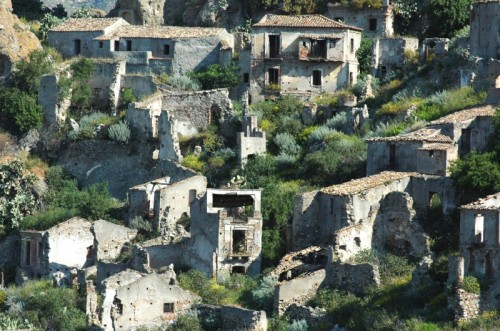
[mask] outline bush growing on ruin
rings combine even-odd
[[[290,133],[286,132],[282,133],[278,133],[274,138],[273,141],[277,146],[279,150],[279,154],[284,154],[293,156],[297,156],[301,151],[301,150],[300,146],[296,143],[295,139]]]
[[[466,292],[477,294],[480,294],[481,290],[480,284],[477,278],[473,276],[469,275],[463,278],[462,287]]]
[[[122,106],[125,108],[129,105],[127,104],[137,101],[137,98],[133,92],[131,88],[124,88],[122,92]]]
[[[213,64],[201,70],[189,73],[189,77],[193,79],[198,80],[201,84],[203,89],[207,90],[209,89],[226,88],[230,89],[240,85],[239,69],[235,62],[231,62],[231,64],[224,66],[217,64]]]
[[[119,142],[127,144],[129,140],[131,135],[131,131],[127,122],[123,121],[122,121],[110,126],[108,130],[109,137],[113,140]]]
[[[359,63],[359,71],[361,75],[366,75],[371,73],[372,65],[372,53],[373,39],[363,36],[360,46],[356,52],[356,57]]]
[[[194,154],[189,154],[183,158],[181,163],[182,165],[183,166],[199,172],[203,171],[205,165],[204,164],[200,159],[199,157]]]
[[[200,320],[196,314],[186,314],[177,318],[174,323],[166,328],[165,331],[203,331],[202,325]]]
[[[177,88],[188,91],[196,91],[201,90],[201,86],[199,82],[187,76],[174,76],[168,78],[168,84],[175,88]]]

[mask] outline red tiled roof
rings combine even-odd
[[[312,28],[326,28],[349,29],[353,30],[362,31],[360,28],[346,25],[342,23],[333,20],[322,15],[279,15],[267,14],[265,18],[258,23],[254,24],[254,27],[289,27]]]

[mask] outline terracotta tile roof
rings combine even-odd
[[[436,150],[447,150],[454,147],[456,145],[452,144],[446,144],[432,143],[434,144],[430,144],[420,147],[419,150],[435,151]]]
[[[267,14],[265,18],[252,26],[257,27],[287,27],[310,28],[325,28],[348,29],[362,31],[360,28],[346,25],[342,23],[333,20],[322,15],[279,15]]]
[[[341,34],[330,34],[326,35],[322,34],[303,34],[305,35],[300,35],[300,38],[317,39],[338,39],[343,37],[343,35]]]
[[[128,26],[123,26],[114,31],[113,33],[95,38],[97,40],[107,40],[121,38],[140,38],[163,39],[177,39],[190,38],[211,37],[218,36],[226,30],[222,28],[183,27],[171,26],[148,26],[130,25]]]
[[[390,142],[396,142],[405,141],[409,142],[413,141],[416,142],[420,141],[424,142],[443,143],[453,143],[453,140],[449,137],[441,133],[440,129],[431,128],[427,127],[408,133],[390,137],[380,137],[370,138],[366,140],[369,142],[377,142],[381,141]]]
[[[359,179],[352,180],[341,184],[335,185],[321,189],[321,192],[331,195],[340,195],[342,196],[356,194],[361,192],[375,187],[384,185],[389,182],[413,176],[418,176],[418,173],[408,172],[396,172],[386,171],[381,173]]]
[[[461,209],[472,210],[476,209],[487,210],[496,210],[500,209],[500,193],[495,193],[495,194],[487,196],[488,197],[483,198],[471,203],[460,207]]]
[[[122,18],[71,18],[67,20],[63,23],[49,30],[52,32],[75,32],[86,31],[90,32],[95,31],[102,31],[106,28],[112,25]]]
[[[446,116],[440,118],[436,120],[431,122],[430,125],[445,124],[451,124],[470,120],[476,117],[480,117],[484,116],[488,117],[490,116],[494,116],[495,108],[491,105],[484,105],[477,107],[471,108],[456,112]]]

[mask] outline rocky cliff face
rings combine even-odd
[[[195,0],[191,1],[181,0],[117,0],[115,7],[108,16],[121,16],[132,24],[165,25],[206,26],[211,26],[233,28],[243,25],[246,21],[244,7],[240,0]],[[123,15],[124,10],[129,10],[133,12],[133,16],[132,21]]]
[[[36,36],[28,30],[30,28],[21,22],[16,15],[12,14],[12,5],[11,0],[0,0],[0,80],[4,79],[12,70],[14,67],[16,62],[26,58],[34,50],[42,48],[40,42]]]

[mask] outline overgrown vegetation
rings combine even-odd
[[[239,69],[235,62],[230,62],[232,63],[226,66],[222,66],[218,64],[213,64],[204,69],[196,71],[189,73],[189,77],[196,80],[200,82],[203,89],[207,90],[209,89],[226,88],[230,89],[240,84]]]

